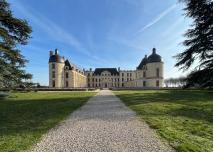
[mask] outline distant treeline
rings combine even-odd
[[[181,87],[182,88],[186,86],[187,84],[187,78],[182,76],[183,77],[173,78],[169,78],[164,80],[165,87]]]

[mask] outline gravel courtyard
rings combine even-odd
[[[90,99],[83,107],[76,111],[65,121],[55,128],[51,130],[45,135],[43,137],[40,143],[39,143],[33,147],[32,152],[52,152],[91,151],[98,152],[107,151],[116,151],[125,152],[129,151],[156,152],[166,152],[173,151],[170,147],[165,145],[156,135],[145,123],[138,120],[134,112],[125,106],[111,91],[107,90],[103,90],[98,93],[98,95]]]

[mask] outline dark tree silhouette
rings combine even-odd
[[[182,2],[186,4],[185,10],[186,14],[184,14],[188,17],[192,18],[193,22],[190,29],[185,33],[186,40],[182,43],[186,48],[184,51],[176,56],[177,60],[176,66],[181,68],[179,69],[188,70],[196,60],[199,64],[188,77],[187,86],[189,87],[193,86],[208,87],[212,87],[213,85],[213,1],[211,0],[180,0],[180,2]]]
[[[17,50],[17,45],[26,45],[27,41],[30,37],[30,33],[32,32],[31,28],[25,20],[15,18],[12,13],[10,9],[9,5],[6,0],[0,0],[0,87],[12,87],[16,86],[21,85],[24,79],[29,79],[33,76],[32,75],[27,73],[22,69],[24,68],[27,61],[21,53],[21,52],[18,48]]]

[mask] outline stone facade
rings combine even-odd
[[[154,48],[151,55],[147,57],[147,56],[144,57],[138,67],[134,70],[124,70],[113,68],[97,68],[93,71],[92,69],[85,71],[84,69],[83,71],[73,65],[71,65],[69,61],[60,56],[59,55],[57,49],[54,55],[52,51],[50,53],[49,66],[49,87],[66,88],[76,88],[80,87],[97,88],[123,88],[121,87],[130,88],[156,87],[163,87],[164,68],[164,64],[161,58],[161,56],[156,53],[156,49]]]
[[[69,61],[64,59],[64,57],[61,57],[58,52],[58,50],[55,50],[55,54],[53,54],[53,51],[50,51],[49,66],[49,87],[54,88],[83,88],[87,87],[87,78],[83,71],[76,67],[76,66],[72,64],[71,65]]]
[[[89,71],[85,71],[85,72],[87,76],[88,87],[97,88],[108,88],[121,87],[125,87],[125,83],[129,81],[135,80],[135,71],[131,71],[131,70],[126,71],[114,68],[96,68],[93,72],[91,68]]]

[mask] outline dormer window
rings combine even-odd
[[[69,67],[67,66],[64,67],[66,68],[64,69],[69,70]]]

